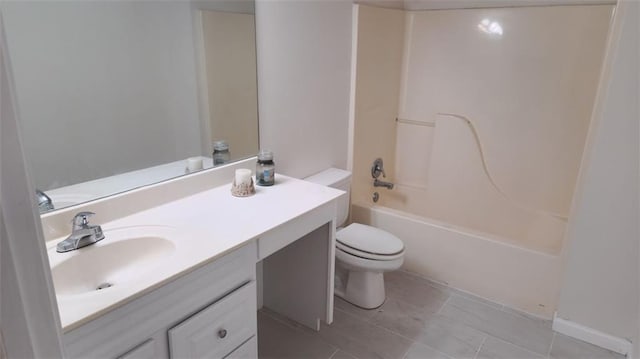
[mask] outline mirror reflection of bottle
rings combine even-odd
[[[257,157],[256,172],[256,184],[262,186],[272,186],[275,182],[275,165],[273,159],[273,152],[266,150],[260,150]]]
[[[229,147],[228,143],[224,140],[220,140],[213,143],[213,154],[212,154],[214,166],[221,165],[230,162],[230,156]]]

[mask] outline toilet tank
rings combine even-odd
[[[337,209],[337,221],[336,226],[342,226],[347,221],[349,210],[351,176],[351,172],[335,168],[330,168],[308,177],[304,178],[304,180],[314,183],[342,190],[347,192],[347,195],[338,198]]]

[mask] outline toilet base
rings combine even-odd
[[[335,294],[350,303],[365,309],[373,309],[381,306],[384,302],[386,297],[385,292],[383,273],[353,271],[349,271],[345,290],[336,290]]]
[[[373,309],[382,305],[386,299],[384,280],[384,273],[399,269],[403,262],[403,255],[401,254],[390,260],[371,260],[351,255],[343,251],[339,248],[336,248],[335,275],[335,294],[339,297],[359,307],[367,309]]]
[[[356,306],[366,309],[373,309],[382,305],[386,298],[383,271],[378,271],[364,270],[357,268],[338,259],[335,265],[335,295]]]

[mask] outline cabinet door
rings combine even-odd
[[[257,333],[256,295],[256,286],[254,280],[244,286],[228,295],[219,301],[202,310],[178,325],[169,330],[170,354],[172,358],[223,358]]]
[[[130,351],[119,357],[118,359],[157,359],[160,355],[156,349],[156,341],[153,339],[149,339],[140,345],[136,347]]]

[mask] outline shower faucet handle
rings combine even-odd
[[[371,170],[371,174],[374,179],[377,179],[382,173],[383,178],[386,178],[386,174],[383,167],[383,160],[380,158],[378,158],[374,160]]]

